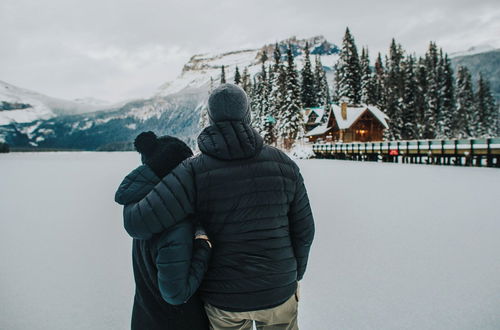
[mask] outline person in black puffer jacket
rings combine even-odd
[[[297,306],[294,297],[298,282],[303,278],[314,233],[314,222],[306,190],[298,166],[286,155],[278,149],[263,144],[263,138],[249,125],[250,115],[248,98],[241,88],[232,84],[222,84],[210,94],[208,112],[211,125],[203,130],[197,139],[201,154],[185,160],[140,201],[126,205],[124,209],[124,226],[130,236],[139,239],[147,239],[157,233],[176,225],[192,214],[199,216],[214,245],[211,262],[200,289],[213,328],[220,329],[229,328],[250,329],[252,320],[256,321],[258,327],[272,326],[276,329],[296,329]]]
[[[133,240],[133,266],[136,289],[132,314],[132,320],[131,329],[136,330],[170,330],[174,329],[197,330],[208,330],[208,320],[201,300],[197,291],[207,267],[211,252],[210,243],[202,239],[196,239],[193,244],[194,232],[192,219],[186,219],[160,233],[156,233],[148,240]],[[126,176],[115,195],[115,200],[120,204],[125,205],[140,200],[155,187],[165,175],[172,171],[183,160],[192,156],[192,152],[188,146],[178,139],[168,136],[157,138],[153,132],[144,132],[137,137],[134,143],[137,151],[140,152],[143,164]]]

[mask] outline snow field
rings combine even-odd
[[[464,168],[323,160],[299,160],[312,203],[317,229],[307,273],[302,283],[299,323],[304,330],[339,329],[498,329],[500,325],[500,221],[497,203],[499,195],[500,171],[486,168]],[[0,186],[0,307],[0,329],[18,330],[23,329],[93,329],[120,330],[129,328],[134,286],[131,263],[131,242],[122,227],[121,208],[113,202],[114,193],[123,176],[140,163],[137,153],[89,153],[13,153],[0,156],[0,171],[3,175]]]
[[[317,233],[302,291],[303,301],[300,320],[303,329],[500,329],[500,218],[497,204],[499,199],[500,173],[497,169],[483,169],[323,160],[307,160],[300,163],[309,191],[317,226]]]

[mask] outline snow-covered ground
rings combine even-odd
[[[463,168],[321,160],[300,160],[300,165],[306,181],[316,219],[317,233],[305,279],[302,284],[302,299],[300,307],[300,326],[304,330],[342,329],[500,329],[500,228],[499,201],[500,173],[498,169]],[[0,234],[0,329],[73,330],[120,330],[128,328],[134,291],[130,255],[130,240],[122,228],[120,207],[113,202],[114,192],[123,175],[138,164],[140,158],[134,153],[14,153],[0,156]]]

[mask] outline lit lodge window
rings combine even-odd
[[[356,134],[363,136],[368,133],[368,130],[364,129],[358,129],[354,132],[356,132]]]

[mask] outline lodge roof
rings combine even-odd
[[[390,118],[383,112],[375,106],[363,104],[359,105],[348,105],[346,113],[346,120],[342,116],[341,106],[334,104],[332,106],[332,111],[329,116],[333,113],[335,121],[340,129],[348,129],[367,111],[373,115],[386,129],[389,127],[387,121]],[[310,115],[314,112],[318,115],[314,123],[316,124],[320,123],[325,110],[322,106],[317,108],[308,108],[304,110],[305,121],[307,122]],[[327,127],[329,120],[327,122],[316,127],[306,133],[308,136],[321,135],[327,132],[331,127]]]
[[[356,121],[365,111],[369,111],[386,129],[389,128],[386,120],[390,118],[379,109],[376,106],[368,105],[348,106],[346,111],[347,117],[345,120],[342,118],[341,111],[341,107],[338,105],[333,105],[332,107],[333,113],[339,129],[347,129],[351,127]]]

